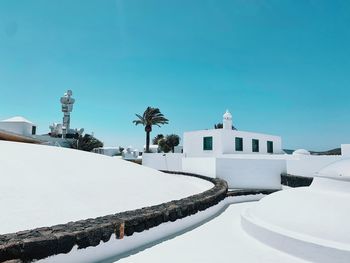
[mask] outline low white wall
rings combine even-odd
[[[341,147],[341,152],[342,156],[346,157],[350,157],[350,144],[342,144]]]
[[[336,161],[340,160],[344,158],[344,156],[330,156],[332,155],[326,156],[305,155],[302,155],[298,156],[294,156],[287,159],[287,173],[293,175],[304,176],[309,177],[313,177],[316,172],[328,165]]]
[[[286,172],[286,161],[282,159],[273,159],[269,158],[265,159],[261,158],[248,158],[250,159],[242,158],[217,158],[216,163],[216,173],[217,177],[226,180],[228,184],[229,188],[258,189],[281,189],[281,174]]]
[[[179,153],[143,153],[142,158],[142,165],[155,169],[159,170],[178,171],[182,171],[182,160],[183,154]]]
[[[216,177],[216,158],[212,157],[196,157],[190,158],[192,157],[182,158],[182,167],[184,172],[193,173],[203,175],[214,178]]]
[[[286,172],[286,162],[282,155],[280,158],[274,158],[271,156],[266,156],[266,158],[260,155],[255,157],[252,155],[246,155],[236,156],[232,155],[228,157],[217,158],[213,157],[188,157],[182,159],[183,166],[183,171],[186,172],[195,173],[211,177],[217,177],[227,181],[229,188],[258,189],[281,189],[281,174]]]

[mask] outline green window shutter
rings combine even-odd
[[[273,141],[267,141],[267,152],[269,153],[273,153]]]
[[[203,150],[212,150],[213,148],[213,137],[203,137]]]
[[[235,139],[235,150],[238,151],[243,151],[243,138],[237,137]]]
[[[252,139],[252,152],[259,152],[259,140],[256,139]]]

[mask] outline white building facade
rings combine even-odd
[[[227,110],[223,116],[223,124],[221,129],[215,129],[185,132],[183,139],[183,147],[182,170],[186,172],[196,173],[212,177],[217,177],[227,181],[229,188],[256,189],[281,189],[281,184],[280,175],[286,172],[286,162],[284,158],[282,147],[282,140],[280,136],[241,131],[236,130],[233,125],[231,113]]]
[[[283,154],[281,137],[277,136],[257,133],[233,130],[219,129],[213,129],[211,130],[205,130],[189,132],[185,132],[184,135],[183,151],[186,157],[205,156],[216,156],[224,154]]]
[[[282,141],[280,136],[271,135],[234,130],[232,124],[232,116],[227,110],[223,117],[223,129],[215,129],[185,132],[183,140],[183,152],[186,157],[194,157],[217,156],[224,154],[283,154],[282,145]]]

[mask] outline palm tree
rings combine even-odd
[[[86,151],[90,152],[91,151],[95,148],[103,147],[103,143],[92,135],[88,134],[86,134],[83,136],[81,135],[71,143],[71,147],[75,149]]]
[[[180,137],[178,135],[174,134],[169,134],[171,135],[167,135],[166,138],[167,145],[170,147],[172,152],[174,153],[174,150],[175,146],[178,146],[180,142]]]
[[[145,127],[146,137],[146,148],[145,152],[149,152],[150,138],[150,134],[152,130],[152,126],[155,125],[159,126],[164,124],[168,124],[169,120],[165,118],[158,108],[147,107],[142,116],[138,114],[134,114],[136,115],[138,119],[132,122],[136,124],[135,125],[141,124]]]
[[[154,137],[152,141],[153,145],[158,145],[159,140],[163,139],[164,137],[164,135],[163,134],[159,134],[155,137]]]

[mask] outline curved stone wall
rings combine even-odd
[[[137,232],[141,232],[169,221],[174,221],[196,213],[217,204],[225,198],[227,193],[228,187],[226,181],[216,178],[211,178],[194,174],[178,172],[168,172],[171,173],[197,177],[212,182],[214,187],[202,193],[178,200],[172,201],[158,205],[96,218],[83,220],[47,227],[40,228],[8,234],[0,235],[0,262],[11,260],[17,260],[25,262],[43,258],[57,254],[70,252],[73,246],[77,245],[79,249],[99,245],[101,241],[107,242],[114,233],[117,239],[122,239],[125,235],[130,236]]]

